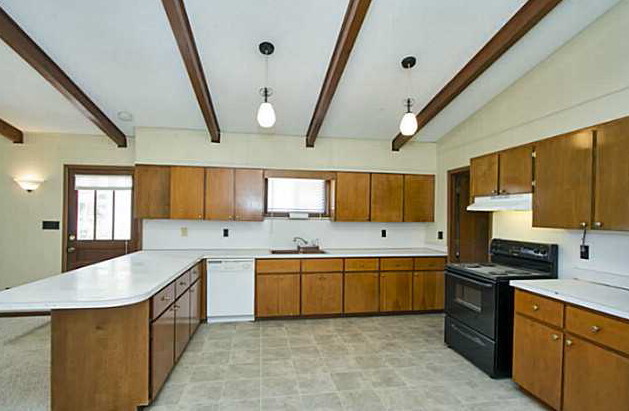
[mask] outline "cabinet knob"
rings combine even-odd
[[[573,341],[569,339],[567,339],[566,342],[566,346],[571,346],[573,345]]]
[[[598,326],[595,325],[591,327],[590,331],[593,333],[597,333],[602,329]]]
[[[170,301],[170,297],[165,295],[163,297],[162,295],[161,301]]]
[[[173,307],[175,311],[181,308],[179,305],[175,304]]]
[[[539,306],[537,304],[533,304],[532,307],[533,311],[537,311],[539,310]]]
[[[186,285],[186,282],[185,281],[181,281],[180,280],[179,285],[184,286]]]
[[[498,194],[498,190],[494,189],[493,191],[492,189],[492,194]]]
[[[598,221],[594,223],[594,226],[597,228],[601,228],[603,225],[603,223],[599,221]]]
[[[559,335],[555,334],[551,334],[553,335],[551,336],[554,341],[559,340]]]
[[[500,189],[500,194],[507,194],[507,191],[503,189],[501,191]]]
[[[587,227],[587,223],[585,222],[581,222],[580,225],[581,228],[585,228]]]

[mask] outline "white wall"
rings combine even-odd
[[[625,0],[596,21],[559,50],[447,135],[438,143],[437,156],[438,163],[436,220],[435,229],[446,231],[447,171],[469,164],[469,159],[476,156],[629,115],[629,48],[626,43],[629,36],[629,0]],[[561,272],[566,275],[578,268],[629,275],[629,233],[593,233],[588,235],[592,258],[588,261],[579,260],[580,233],[576,231],[532,229],[530,213],[495,213],[493,218],[494,236],[523,240],[557,242],[561,248]]]

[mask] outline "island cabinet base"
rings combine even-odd
[[[133,305],[111,308],[95,309],[53,310],[51,314],[52,340],[51,365],[51,407],[53,411],[82,410],[134,410],[140,405],[147,405],[149,401],[149,352],[150,334],[149,329],[150,307],[149,301],[144,301]]]

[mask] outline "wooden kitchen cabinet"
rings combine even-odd
[[[499,185],[498,189],[500,194],[519,194],[532,192],[533,168],[533,145],[527,145],[506,150],[499,153]]]
[[[445,290],[445,281],[443,271],[419,271],[413,273],[413,310],[418,311],[431,311],[444,309]]]
[[[170,166],[136,165],[134,173],[134,200],[135,218],[141,218],[166,219],[170,217]]]
[[[180,296],[175,302],[174,306],[175,312],[175,360],[179,359],[185,349],[190,338],[190,325],[191,319],[190,294],[189,289]]]
[[[158,318],[151,324],[151,363],[150,368],[151,380],[151,397],[154,398],[164,383],[174,365],[175,359],[175,310],[172,305]]]
[[[343,308],[343,273],[308,273],[301,275],[301,315],[341,314]]]
[[[201,281],[197,280],[190,288],[189,292],[190,294],[190,337],[194,334],[198,327],[200,323],[201,319],[201,303],[202,305]]]
[[[629,191],[629,117],[611,123],[605,124],[597,128],[596,137],[596,151],[594,207],[594,215],[593,228],[605,230],[629,230],[629,202],[627,198]]]
[[[470,159],[471,191],[472,197],[483,196],[489,196],[498,194],[499,160],[498,152],[483,156]]]
[[[562,384],[563,336],[562,332],[516,313],[514,323],[513,372],[513,381],[532,394],[555,409],[561,409]]]
[[[404,175],[404,213],[403,222],[434,222],[435,179],[434,175]]]
[[[379,311],[379,272],[346,272],[344,276],[344,313],[374,313]]]
[[[177,166],[170,169],[170,219],[203,219],[204,211],[204,200],[205,172],[204,168],[198,167],[185,167]]]
[[[404,175],[396,174],[371,174],[371,221],[382,222],[403,222],[404,181]]]
[[[567,334],[565,338],[564,371],[564,389],[563,410],[574,411],[620,410],[629,408],[629,359],[620,355],[579,338]]]
[[[269,317],[296,316],[300,314],[300,273],[288,274],[282,274],[258,274],[256,277],[256,315],[259,317]]]
[[[579,229],[585,226],[589,227],[592,213],[592,180],[593,158],[593,130],[585,130],[552,138],[536,143],[535,190],[533,196],[533,226],[537,227]]]
[[[412,310],[412,295],[413,277],[412,272],[399,272],[380,272],[380,312],[395,312],[408,311]]]
[[[207,168],[205,171],[205,220],[234,220],[235,195],[234,191],[235,185],[234,169],[224,168]]]
[[[257,169],[235,169],[235,204],[234,219],[240,221],[262,221],[264,216],[265,200],[265,191],[263,170]]]
[[[335,221],[370,221],[370,193],[371,175],[367,173],[338,172],[336,176],[335,195]]]

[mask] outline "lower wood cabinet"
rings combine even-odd
[[[340,314],[343,309],[343,273],[306,273],[301,275],[301,314],[306,315],[335,314]]]
[[[184,351],[187,344],[190,338],[190,293],[188,290],[181,295],[175,302],[174,306],[175,310],[175,359],[178,359]]]
[[[154,396],[159,391],[169,374],[174,365],[175,357],[175,310],[173,305],[151,324],[151,380],[151,392]]]
[[[443,310],[445,297],[445,284],[444,273],[441,271],[421,271],[413,273],[413,311],[420,311]]]
[[[350,273],[345,273],[344,280],[344,313],[374,313],[379,311],[379,272],[373,272],[361,273],[359,272],[354,272]]]
[[[382,272],[380,275],[380,311],[385,312],[412,311],[412,302],[413,272]]]
[[[191,336],[194,334],[200,324],[201,318],[201,303],[202,305],[201,281],[196,281],[190,288],[190,324],[189,331]]]
[[[263,317],[290,316],[296,316],[300,314],[300,273],[293,274],[259,274],[256,278],[256,295],[257,317]]]

